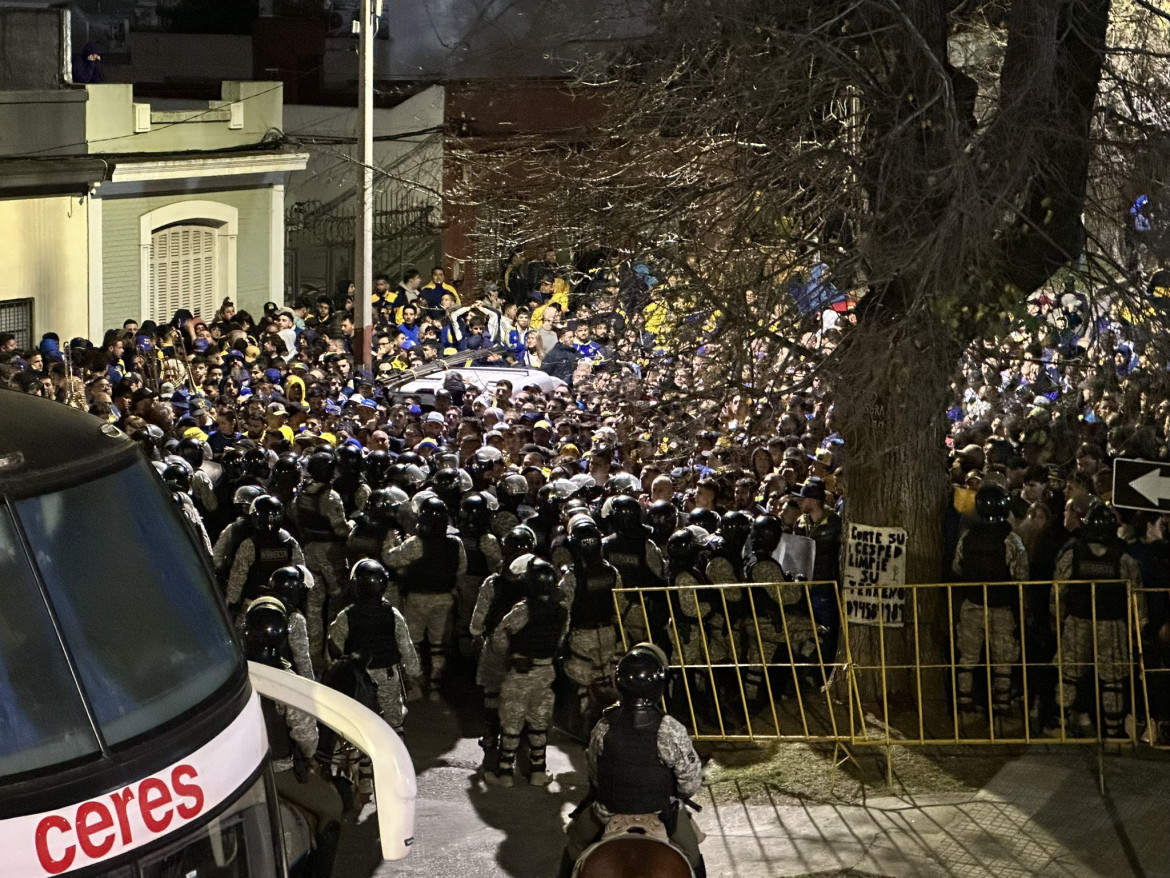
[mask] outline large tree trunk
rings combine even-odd
[[[836,403],[846,450],[846,534],[849,523],[904,528],[907,533],[906,579],[908,583],[938,582],[942,571],[940,558],[943,514],[951,499],[945,443],[950,382],[956,367],[958,350],[926,316],[911,332],[902,324],[897,330],[865,315],[840,351],[837,364]],[[947,628],[945,597],[938,592],[923,590],[916,603],[908,592],[904,628],[851,625],[847,645],[843,637],[838,659],[844,663],[847,649],[854,666],[850,668],[865,710],[882,713],[882,673],[868,669],[882,665],[881,643],[884,637],[886,665],[913,665],[916,628],[919,655],[933,663],[942,656]],[[920,688],[925,702],[941,701],[944,674],[917,676],[909,671],[895,671],[887,674],[883,686],[889,697],[905,705],[917,698]],[[837,695],[846,695],[839,684]]]

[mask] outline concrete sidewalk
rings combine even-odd
[[[702,846],[711,878],[786,878],[817,873],[930,878],[1105,878],[1170,876],[1170,839],[1165,820],[1170,799],[1170,763],[1154,759],[1105,757],[1106,796],[1099,794],[1095,753],[1059,750],[1011,759],[978,793],[872,798],[858,804],[811,804],[787,799],[753,804],[717,804],[707,788],[699,799],[705,810],[696,818],[708,837]],[[459,727],[463,712],[442,704],[420,704],[412,713],[406,737],[420,775],[415,847],[407,860],[379,865],[376,876],[553,878],[560,858],[565,816],[586,792],[582,748],[554,736],[548,763],[557,780],[546,790],[519,783],[512,789],[488,788],[475,776],[480,757],[473,728]]]
[[[1106,796],[1099,793],[1095,759],[1092,753],[1066,752],[1024,756],[1011,761],[978,793],[868,799],[863,805],[722,805],[704,811],[704,827],[710,836],[703,846],[711,875],[732,878],[777,878],[848,869],[879,876],[935,878],[1102,878],[1170,876],[1170,836],[1165,827],[1166,808],[1170,803],[1170,770],[1165,762],[1125,757],[1106,757]]]

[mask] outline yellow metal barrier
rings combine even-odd
[[[909,630],[905,636],[899,631],[891,644],[891,628],[866,626],[863,632],[845,616],[842,635],[853,646],[847,659],[850,699],[859,714],[873,718],[851,742],[856,745],[1029,744],[1036,742],[1099,745],[1103,740],[1136,742],[1134,722],[1125,722],[1137,703],[1133,667],[1134,632],[1126,582],[1054,582],[941,583],[900,586],[906,595]],[[877,643],[858,656],[857,642],[864,639]],[[912,702],[891,696],[912,691]],[[1100,605],[1110,605],[1117,611],[1100,613]],[[933,627],[915,621],[937,619]],[[931,630],[937,637],[924,642]]]
[[[1140,741],[1158,749],[1170,749],[1170,630],[1156,629],[1146,622],[1146,606],[1159,602],[1164,607],[1170,603],[1170,589],[1143,589],[1131,590],[1131,609],[1137,635],[1137,665],[1140,676],[1141,697],[1145,706],[1144,721],[1145,728]]]
[[[826,592],[836,594],[836,583],[744,583],[615,590],[621,640],[626,646],[653,638],[670,656],[672,674],[666,705],[696,739],[814,741],[859,746],[1064,743],[1069,745],[1138,744],[1138,720],[1150,715],[1151,697],[1170,721],[1170,668],[1141,658],[1141,629],[1147,594],[1120,581],[1078,582],[942,583],[898,586],[905,599],[905,629],[850,621],[847,603],[839,598],[840,644],[835,655],[826,655],[825,631],[815,623]]]
[[[835,588],[835,583],[811,583],[724,584],[615,590],[620,639],[626,648],[642,640],[653,640],[667,652],[672,664],[666,707],[686,726],[693,737],[700,740],[772,740],[842,742],[850,740],[848,708],[824,684],[833,667],[833,656],[822,655],[822,638],[817,636],[811,588]]]

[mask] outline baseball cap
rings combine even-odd
[[[267,381],[274,384],[278,384],[281,379],[281,374],[279,370],[274,368],[270,368],[265,371],[264,376]]]
[[[132,393],[131,400],[131,404],[135,405],[143,400],[155,400],[159,395],[153,390],[147,387],[141,387]]]
[[[361,400],[359,404],[360,406],[376,410],[377,408],[377,404],[375,400],[367,398]]]
[[[427,423],[445,424],[446,422],[444,417],[440,412],[433,411],[428,413],[425,419],[426,424]]]
[[[280,402],[273,402],[268,405],[267,412],[270,415],[287,416],[288,412]]]
[[[539,420],[534,424],[533,429],[544,429],[550,431],[554,428],[551,422],[547,420]]]

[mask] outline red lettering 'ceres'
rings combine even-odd
[[[139,790],[139,804],[143,821],[149,831],[153,833],[161,833],[168,827],[174,817],[174,813],[171,807],[172,797],[170,789],[164,782],[156,778],[148,778],[141,783]]]
[[[204,791],[200,785],[191,782],[199,776],[194,766],[184,764],[178,766],[172,771],[171,780],[172,787],[177,796],[190,800],[181,802],[176,805],[176,811],[182,819],[189,820],[201,813],[205,803]]]
[[[99,859],[107,855],[113,846],[116,834],[113,830],[114,820],[108,808],[100,802],[87,802],[79,807],[76,817],[76,831],[78,842],[83,852],[92,859]]]
[[[49,849],[49,833],[54,830],[64,835],[71,831],[71,825],[65,818],[58,815],[52,815],[43,819],[38,823],[35,835],[35,846],[39,862],[46,873],[53,875],[60,874],[69,868],[75,859],[76,851],[75,845],[70,844],[65,847],[60,857],[56,859]]]

